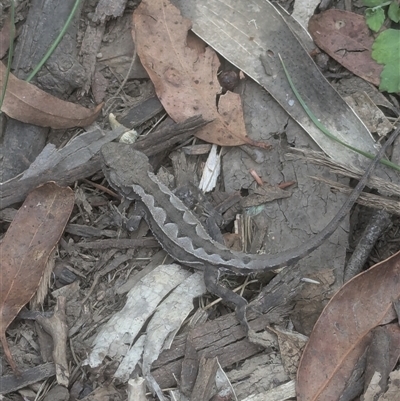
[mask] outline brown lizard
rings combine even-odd
[[[371,162],[358,183],[335,216],[325,228],[307,242],[295,248],[273,255],[265,254],[261,255],[247,254],[230,250],[212,239],[205,230],[197,218],[164,184],[160,182],[152,171],[147,156],[128,145],[117,143],[110,143],[103,146],[101,150],[103,172],[110,185],[124,197],[131,200],[136,200],[136,206],[143,214],[154,236],[169,255],[177,261],[189,266],[200,269],[204,269],[204,276],[207,289],[216,295],[235,304],[238,319],[248,332],[249,328],[246,318],[246,310],[247,302],[240,296],[229,289],[218,284],[218,278],[221,273],[229,273],[239,275],[245,275],[293,265],[319,247],[338,227],[344,218],[350,211],[356,200],[362,191],[380,159],[384,156],[385,151],[399,133],[400,126],[392,134]]]

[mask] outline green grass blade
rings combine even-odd
[[[70,24],[72,20],[81,1],[82,0],[76,0],[74,6],[71,11],[68,18],[58,36],[53,43],[42,59],[27,78],[25,81],[30,82],[37,73],[48,59],[51,55],[62,39]]]

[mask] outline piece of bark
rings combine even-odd
[[[61,185],[69,185],[75,181],[92,175],[101,169],[100,159],[98,153],[102,145],[107,143],[117,138],[124,132],[125,128],[120,127],[112,131],[105,132],[98,128],[83,134],[77,137],[60,150],[56,150],[53,144],[48,144],[37,158],[23,174],[0,184],[0,210],[16,203],[22,201],[31,190],[41,184],[48,181],[54,181]],[[166,149],[173,144],[193,134],[197,128],[207,123],[199,116],[180,124],[174,124],[165,129],[155,131],[145,139],[132,145],[137,149],[142,151],[150,156]]]
[[[101,169],[100,157],[97,154],[103,144],[110,142],[120,136],[123,132],[123,127],[116,130],[105,132],[100,129],[95,129],[79,136],[73,140],[61,150],[56,150],[54,145],[48,144],[43,150],[38,157],[23,174],[1,184],[0,185],[0,207],[1,209],[23,200],[29,192],[39,185],[49,181],[54,181],[61,185],[68,185],[77,180],[92,175]]]
[[[194,134],[195,130],[208,124],[208,121],[203,120],[201,116],[195,116],[181,123],[176,124],[171,122],[171,124],[165,125],[143,139],[135,143],[133,147],[138,150],[144,152],[149,157],[166,150],[169,147],[175,144],[179,141],[183,141]]]
[[[200,361],[199,372],[191,397],[191,401],[201,401],[209,399],[215,382],[215,377],[218,367],[218,362],[216,357],[208,358],[202,357]]]
[[[148,399],[146,396],[146,383],[144,378],[139,377],[134,379],[130,379],[127,384],[128,388],[127,390],[128,396],[128,397],[127,401],[147,401]]]
[[[155,96],[148,99],[136,106],[131,109],[120,119],[120,123],[125,126],[129,128],[135,128],[139,126],[162,111],[163,107],[161,103],[158,98]]]
[[[378,239],[384,231],[388,228],[391,223],[391,215],[385,210],[376,210],[373,214],[367,226],[363,232],[361,238],[360,238],[354,251],[345,268],[344,279],[345,283],[355,276],[360,273]]]
[[[180,390],[184,395],[189,396],[193,389],[196,379],[198,373],[199,363],[199,356],[197,351],[193,343],[192,335],[190,333],[187,338],[183,362],[182,363],[182,371],[180,379]]]
[[[29,166],[35,159],[42,150],[45,145],[47,134],[49,129],[47,128],[30,125],[10,118],[4,133],[3,142],[0,146],[3,157],[3,161],[0,168],[0,181],[4,182],[15,177],[20,173],[29,167]]]
[[[114,238],[118,236],[118,234],[116,231],[112,230],[103,229],[91,226],[78,224],[68,224],[65,229],[66,232],[72,235],[75,235],[86,238],[99,237],[105,236],[104,237]]]
[[[290,148],[291,153],[285,155],[290,160],[295,160],[299,159],[316,165],[328,167],[332,173],[359,180],[363,174],[364,171],[358,168],[354,167],[351,168],[335,161],[329,158],[321,152],[307,149],[295,148]],[[385,180],[374,174],[368,181],[368,187],[375,189],[386,196],[400,196],[400,186],[397,179],[392,181],[388,180],[386,176]],[[329,185],[333,185],[333,183],[325,178],[319,178],[319,180],[328,183]],[[295,152],[295,155],[291,154]]]
[[[237,321],[235,314],[231,314],[207,323],[193,330],[193,344],[200,354],[209,357],[217,356],[222,367],[228,366],[246,359],[260,352],[260,347],[253,344],[245,337],[244,331]],[[152,375],[161,388],[170,387],[176,385],[175,377],[180,377],[181,370],[186,341],[186,336],[180,336],[175,339],[169,351],[164,351],[153,365]],[[255,330],[260,330],[270,323],[268,317],[264,315],[254,320],[254,314],[248,316],[251,327]]]
[[[191,333],[193,345],[200,356],[211,357],[217,356],[222,368],[244,360],[260,352],[261,348],[250,342],[246,336],[234,313],[233,313],[208,322],[193,329]],[[284,324],[293,308],[293,300],[301,290],[303,285],[294,270],[284,269],[266,286],[257,298],[249,306],[247,315],[251,328],[256,331],[260,331],[273,324]],[[175,378],[180,376],[186,343],[187,334],[176,338],[169,350],[164,351],[153,365],[152,375],[161,388],[176,386]]]
[[[122,16],[125,9],[126,4],[127,0],[115,0],[111,2],[108,0],[100,0],[97,5],[95,13],[93,19],[94,22],[100,22],[104,23],[110,17],[116,18]]]
[[[81,95],[86,94],[89,90],[92,84],[94,76],[98,52],[104,35],[105,27],[104,21],[100,24],[95,26],[89,25],[86,28],[85,34],[82,43],[80,51],[80,55],[82,59],[83,67],[85,71],[85,81],[81,91]]]
[[[36,320],[51,336],[53,340],[53,352],[52,354],[56,369],[56,375],[58,384],[68,387],[69,383],[69,370],[66,351],[68,332],[68,326],[66,320],[66,312],[65,314],[66,301],[65,297],[60,296],[57,300],[57,304],[55,308],[54,314],[51,318],[46,318],[42,316],[38,316]]]
[[[361,205],[366,206],[378,210],[383,210],[389,213],[396,215],[400,215],[400,202],[395,199],[382,196],[378,194],[378,195],[372,193],[362,192],[355,202]],[[322,178],[323,177],[309,176],[317,181],[326,183],[333,189],[341,193],[350,194],[351,188],[345,185],[329,180]],[[393,189],[397,189],[398,185],[393,183]]]
[[[0,59],[2,59],[6,55],[9,48],[10,39],[11,31],[12,31],[11,26],[11,19],[9,14],[5,19],[3,23],[2,27],[0,31]],[[0,12],[3,13],[3,6],[4,5],[0,4]]]
[[[28,386],[37,382],[48,378],[55,375],[55,365],[52,363],[48,363],[46,364],[40,365],[33,368],[30,368],[24,371],[22,371],[20,376],[16,376],[12,375],[8,376],[0,376],[0,394],[7,394]]]

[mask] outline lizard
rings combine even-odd
[[[324,229],[309,240],[297,247],[273,255],[265,254],[248,254],[231,250],[211,238],[197,218],[169,188],[159,181],[154,173],[146,155],[129,145],[113,142],[103,145],[100,152],[103,172],[110,186],[126,199],[136,201],[136,208],[142,214],[154,236],[167,253],[175,260],[185,265],[198,269],[203,269],[206,288],[212,293],[236,305],[236,317],[248,333],[250,329],[246,317],[247,301],[231,290],[218,284],[218,280],[221,273],[244,275],[272,270],[283,267],[292,266],[317,248],[334,232],[345,217],[350,211],[356,200],[366,185],[376,166],[385,154],[386,150],[400,132],[399,126],[387,140],[370,163],[356,186],[352,191],[337,213]]]

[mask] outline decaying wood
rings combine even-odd
[[[48,144],[25,172],[18,176],[10,180],[0,184],[0,208],[4,208],[18,202],[24,200],[27,194],[39,185],[49,181],[54,181],[61,185],[68,185],[79,179],[92,175],[100,169],[100,160],[96,154],[100,149],[102,145],[115,139],[123,133],[122,128],[107,132],[98,128],[81,135],[76,138],[63,148],[58,151],[53,144]]]
[[[35,383],[39,381],[43,380],[55,375],[56,370],[54,363],[48,363],[41,365],[33,367],[35,368],[30,368],[22,372],[20,376],[11,375],[5,376],[0,376],[0,394],[7,394]]]
[[[201,325],[190,331],[190,340],[200,359],[204,357],[208,358],[217,357],[222,368],[227,367],[251,357],[261,352],[262,348],[250,342],[236,318],[236,314],[232,313]],[[258,332],[273,324],[283,324],[292,310],[294,297],[301,291],[303,285],[295,269],[285,269],[278,274],[263,290],[255,301],[251,303],[248,309],[248,318],[251,328]],[[161,388],[176,386],[176,378],[180,379],[182,366],[186,350],[188,333],[176,337],[169,350],[164,351],[153,365],[152,375]],[[277,347],[277,341],[273,335],[269,335],[270,343],[267,347]]]
[[[215,377],[218,367],[218,362],[216,357],[211,358],[207,358],[203,357],[200,361],[200,365],[199,374],[196,381],[191,397],[191,401],[201,401],[210,399],[212,389],[215,382]]]
[[[150,135],[146,136],[143,140],[138,141],[134,146],[134,148],[143,152],[149,157],[161,152],[174,145],[179,141],[183,141],[190,137],[198,129],[209,123],[209,121],[203,120],[201,116],[195,116],[183,122],[175,124],[170,119],[170,123],[164,125]]]
[[[19,176],[0,184],[0,209],[7,207],[23,200],[29,192],[41,184],[50,181],[54,181],[61,185],[68,185],[78,180],[92,175],[101,169],[100,161],[98,155],[101,146],[117,138],[125,131],[123,127],[106,132],[98,128],[78,136],[63,148],[58,151],[53,144],[48,144],[27,170]],[[193,134],[194,130],[207,123],[198,116],[189,121],[179,124],[174,124],[148,135],[146,139],[134,145],[148,155],[152,155]]]
[[[250,357],[260,352],[260,347],[253,344],[246,338],[243,328],[239,324],[234,314],[230,314],[195,328],[192,332],[193,344],[200,355],[209,358],[217,356],[222,367],[226,367]],[[185,350],[186,340],[186,335],[176,337],[171,347],[171,349],[163,352],[160,357],[153,365],[152,375],[161,388],[176,386],[176,382],[175,377],[179,379]],[[253,329],[257,331],[262,330],[266,325],[270,323],[268,317],[264,315],[255,319],[253,313],[253,319],[249,318],[250,324]]]
[[[66,306],[66,298],[61,296],[57,300],[57,304],[55,308],[54,314],[51,318],[46,318],[42,316],[37,316],[37,321],[51,336],[53,340],[53,352],[52,354],[56,369],[57,382],[67,388],[69,384],[69,370],[67,358],[67,349],[68,327],[65,310]]]

